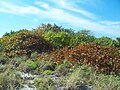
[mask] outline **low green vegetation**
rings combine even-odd
[[[31,88],[34,90],[120,90],[120,37],[116,38],[116,40],[114,40],[108,37],[103,37],[97,38],[88,30],[83,30],[76,32],[75,32],[71,29],[65,29],[60,26],[49,24],[42,24],[42,25],[30,31],[25,29],[17,31],[12,31],[9,33],[5,33],[1,39],[0,37],[0,90],[24,90],[25,88],[29,89]]]

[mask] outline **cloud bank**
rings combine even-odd
[[[63,0],[58,1],[56,0],[51,0],[51,2],[55,5],[50,5],[49,3],[45,2],[46,0],[44,2],[42,1],[38,1],[34,2],[34,5],[30,5],[22,6],[24,5],[19,6],[15,4],[9,2],[1,1],[0,2],[1,6],[0,7],[0,12],[5,13],[13,14],[18,15],[34,15],[40,18],[47,19],[55,20],[56,21],[60,22],[67,23],[73,26],[78,27],[85,29],[91,30],[91,31],[106,35],[110,35],[109,36],[114,34],[114,36],[119,36],[120,34],[120,21],[116,21],[102,20],[97,20],[97,16],[93,13],[86,11],[88,10],[82,9],[75,3],[75,1],[70,0]],[[57,6],[59,7],[56,7]],[[75,14],[76,13],[78,14]]]

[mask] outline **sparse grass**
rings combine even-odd
[[[28,59],[27,57],[22,57],[8,58],[8,60],[7,62],[7,58],[3,57],[1,57],[0,60],[1,60],[4,58],[7,63],[5,63],[0,71],[0,90],[14,90],[18,87],[22,87],[21,86],[24,82],[20,77],[20,75],[15,71],[26,71],[26,69],[30,68],[30,72],[29,73],[40,75],[41,76],[35,79],[34,80],[34,84],[38,90],[57,90],[56,87],[57,84],[60,87],[64,87],[65,90],[72,89],[76,90],[77,89],[81,90],[82,86],[87,85],[92,89],[90,90],[120,90],[120,78],[119,76],[111,75],[98,74],[93,67],[91,67],[87,65],[81,65],[83,66],[77,65],[73,67],[72,67],[71,63],[66,60],[61,64],[54,64],[54,63],[50,61],[36,60],[31,59],[33,58]],[[51,76],[52,75],[58,78],[55,80],[52,79]]]
[[[22,82],[21,78],[20,80],[20,75],[15,72],[12,65],[5,65],[5,71],[1,73],[0,74],[0,90],[14,90],[20,87],[20,85]]]
[[[120,88],[120,77],[116,76],[110,75],[97,74],[94,70],[93,68],[83,65],[84,66],[78,66],[77,69],[76,67],[72,73],[70,73],[70,75],[66,78],[68,78],[66,82],[67,89],[68,88],[72,88],[73,86],[76,90],[77,87],[75,86],[88,85],[93,89],[91,90],[119,90]]]
[[[97,79],[93,80],[94,82],[92,88],[94,90],[120,90],[120,77],[115,76],[111,75],[105,75],[107,76],[103,75],[99,75]]]
[[[54,84],[53,80],[49,77],[47,76],[43,76],[43,77],[35,79],[34,82],[34,83],[38,90],[55,90]]]

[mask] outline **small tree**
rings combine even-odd
[[[78,32],[76,33],[78,34],[87,35],[85,36],[89,35],[92,35],[92,32],[89,30],[81,30]]]
[[[75,32],[71,29],[66,29],[61,27],[63,26],[59,26],[55,24],[51,25],[53,24],[47,23],[49,24],[42,24],[35,29],[32,30],[45,32],[51,31],[54,32],[66,32],[70,34],[73,34]]]
[[[15,33],[15,31],[11,30],[10,33],[6,32],[3,36],[9,36]]]

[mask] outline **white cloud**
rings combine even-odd
[[[10,13],[15,14],[22,14],[20,15],[29,14],[36,14],[36,15],[40,13],[41,12],[43,12],[41,10],[33,6],[19,6],[11,4],[6,2],[0,1],[1,6],[0,7],[0,12]]]
[[[105,35],[110,35],[108,36],[113,35],[119,36],[120,34],[120,25],[117,26],[115,25],[110,26],[104,25],[98,22],[94,22],[90,20],[85,19],[78,17],[72,15],[60,9],[51,9],[51,11],[48,11],[50,12],[45,14],[49,16],[47,17],[53,18],[51,19],[58,20],[59,21],[68,23],[77,27],[79,27],[90,30],[94,32],[96,32],[101,33]],[[111,22],[110,20],[109,22]]]
[[[113,25],[120,26],[120,21],[109,21],[105,20],[107,21],[101,21],[98,23],[109,26]]]
[[[114,34],[114,36],[118,37],[120,34],[120,21],[116,22],[108,21],[102,21],[94,22],[91,20],[90,20],[80,17],[75,16],[67,12],[63,9],[58,8],[54,8],[46,5],[48,4],[47,3],[43,3],[42,6],[46,8],[46,10],[43,10],[34,6],[19,6],[4,2],[2,2],[0,1],[1,6],[0,7],[0,12],[3,12],[15,14],[19,15],[20,14],[24,15],[28,14],[26,15],[31,14],[36,15],[40,18],[49,19],[54,20],[60,22],[67,23],[74,26],[83,28],[84,29],[88,29],[94,32],[103,33],[107,35],[111,35]],[[73,7],[71,8],[68,8],[72,10],[73,9],[75,11],[79,10],[78,9],[74,9]],[[65,3],[65,6],[64,5],[63,3],[64,8],[65,7],[67,8]],[[45,4],[46,6],[44,6]]]
[[[61,4],[60,5],[62,5],[65,8],[69,10],[82,14],[84,16],[88,17],[88,18],[90,18],[90,19],[95,19],[97,17],[93,13],[91,13],[83,9],[80,9],[79,7],[81,7],[76,5],[74,3],[69,3],[69,1],[66,0],[66,1],[65,0],[61,0]],[[77,9],[78,8],[78,9]]]
[[[82,15],[88,18],[92,19],[96,19],[96,16],[92,13],[89,12],[85,10],[80,8],[80,6],[79,6],[74,3],[76,1],[72,2],[74,1],[71,2],[70,0],[60,0],[59,2],[56,0],[52,0],[52,1],[61,7],[61,8],[69,10],[75,12],[80,13],[80,15]]]
[[[35,4],[47,9],[50,8],[49,5],[49,4],[43,2],[37,1],[36,0]]]

